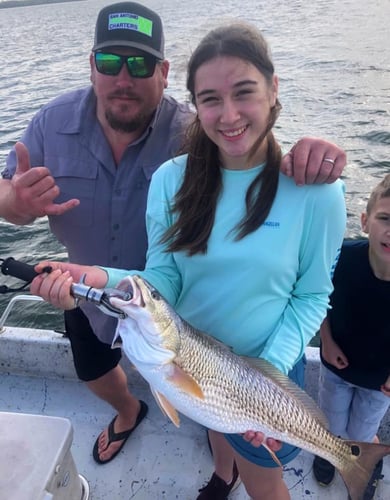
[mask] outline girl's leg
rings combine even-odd
[[[227,441],[223,434],[219,433],[215,431],[209,430],[208,433],[212,451],[215,469],[215,473],[228,484],[231,482],[233,473],[234,456],[233,449]]]
[[[290,500],[290,495],[287,487],[283,479],[283,470],[279,467],[262,467],[250,462],[236,452],[234,452],[235,459],[241,479],[249,496],[253,500]]]

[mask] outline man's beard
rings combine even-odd
[[[150,122],[154,112],[149,110],[145,110],[134,117],[128,121],[117,118],[110,110],[105,110],[105,116],[108,123],[113,130],[126,133],[131,133],[140,130],[145,130],[147,126]]]

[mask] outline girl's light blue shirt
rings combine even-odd
[[[154,286],[175,308],[182,317],[195,327],[210,334],[231,347],[238,354],[267,359],[286,374],[303,354],[306,346],[318,330],[328,308],[328,297],[332,290],[331,271],[337,259],[345,231],[346,217],[343,182],[339,181],[335,183],[297,187],[293,180],[281,174],[275,200],[265,223],[257,230],[237,242],[233,229],[245,214],[245,195],[248,187],[263,166],[237,171],[222,169],[223,189],[217,207],[214,226],[208,244],[207,253],[189,256],[183,252],[166,252],[159,239],[173,223],[174,217],[169,210],[173,199],[181,184],[187,156],[185,155],[163,164],[153,176],[149,192],[146,219],[149,245],[145,272],[133,272],[105,268],[109,276],[108,286],[113,286],[127,274],[140,274]]]

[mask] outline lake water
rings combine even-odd
[[[205,32],[220,22],[236,19],[250,20],[262,30],[270,44],[277,73],[280,80],[280,97],[283,107],[276,129],[278,140],[287,147],[304,135],[321,136],[339,144],[348,153],[348,164],[344,172],[348,211],[347,237],[360,236],[359,218],[370,190],[390,169],[390,33],[388,25],[390,14],[390,0],[254,0],[232,1],[144,0],[144,4],[159,12],[163,20],[166,34],[166,54],[171,63],[168,91],[178,99],[186,100],[185,83],[185,67],[189,55]],[[94,24],[99,10],[114,1],[84,0],[46,5],[0,9],[0,38],[2,53],[0,68],[0,171],[11,146],[18,140],[31,117],[42,105],[59,94],[89,84],[89,54],[93,41]],[[15,227],[0,220],[0,258],[13,257],[31,263],[47,258],[65,258],[66,254],[50,233],[45,219],[30,226]],[[62,326],[61,315],[49,306],[31,305],[20,308],[10,320],[20,326],[38,325],[44,327]],[[10,296],[0,296],[0,314],[4,309]],[[14,284],[10,279],[0,275],[0,284]]]

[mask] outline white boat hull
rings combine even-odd
[[[74,371],[69,341],[60,334],[53,331],[24,328],[5,327],[0,335],[0,411],[64,417],[71,421],[74,433],[71,450],[79,474],[88,480],[91,499],[96,500],[138,500],[158,500],[167,499],[193,500],[212,473],[213,467],[207,444],[205,429],[181,415],[181,428],[176,428],[161,412],[155,403],[147,384],[123,359],[123,366],[129,377],[130,390],[149,405],[149,412],[145,420],[135,432],[116,459],[103,467],[95,463],[92,457],[92,447],[97,436],[113,417],[112,409],[98,399],[78,380]],[[290,491],[292,500],[310,500],[347,499],[346,490],[339,475],[328,489],[319,487],[312,476],[312,455],[302,451],[296,459],[285,467],[284,477]],[[307,390],[314,398],[317,392],[319,360],[317,348],[307,348],[308,363],[306,372]],[[384,478],[378,487],[376,500],[388,500],[390,496],[390,457],[385,457]],[[385,442],[390,442],[390,416],[388,412],[381,426],[380,437]],[[242,484],[229,498],[238,500],[249,499]]]

